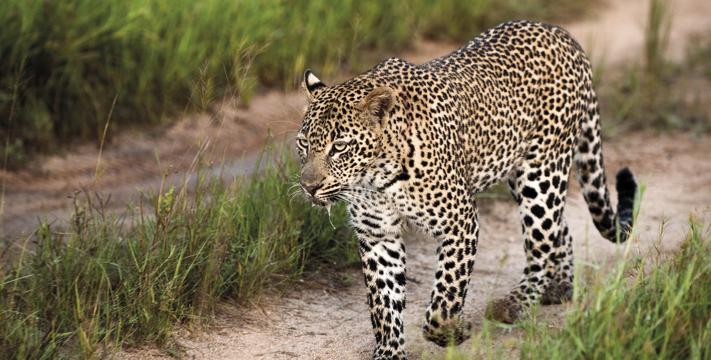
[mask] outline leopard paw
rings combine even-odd
[[[445,347],[451,344],[458,345],[469,338],[471,335],[471,324],[463,320],[460,315],[451,318],[446,322],[442,321],[437,315],[433,315],[430,319],[423,324],[423,337],[427,340],[435,343],[440,346]]]
[[[376,347],[373,353],[372,360],[406,360],[407,358],[406,354],[402,346],[399,346],[399,349],[393,347],[389,345],[381,344]]]
[[[550,284],[547,288],[541,299],[541,304],[544,305],[562,304],[562,303],[571,301],[573,294],[573,285],[569,282],[564,282],[557,284]]]
[[[515,301],[511,297],[497,300],[492,302],[487,310],[486,317],[503,323],[512,324],[517,321],[522,319],[524,314],[523,308],[519,301]]]

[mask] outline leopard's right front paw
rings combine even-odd
[[[496,300],[491,304],[487,310],[486,317],[503,323],[512,324],[517,321],[522,319],[524,314],[522,306],[520,302],[508,296],[507,298]]]
[[[560,304],[571,301],[573,296],[573,285],[569,282],[563,282],[558,284],[552,283],[547,287],[545,292],[541,300],[541,305],[549,305]]]

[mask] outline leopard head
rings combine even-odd
[[[305,195],[314,205],[327,206],[337,202],[343,194],[343,190],[358,185],[367,171],[378,158],[382,151],[383,126],[387,121],[397,100],[396,92],[391,87],[377,87],[366,81],[357,78],[338,86],[328,87],[315,76],[310,70],[306,70],[302,86],[308,101],[301,128],[296,137],[296,146],[301,157],[302,167],[299,183]]]

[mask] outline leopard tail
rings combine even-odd
[[[619,170],[616,176],[616,188],[618,195],[617,211],[615,212],[610,201],[609,192],[607,188],[602,149],[599,109],[594,92],[592,98],[593,100],[581,125],[580,134],[575,151],[575,158],[577,169],[577,177],[581,185],[583,195],[593,219],[594,224],[604,238],[617,243],[617,229],[616,225],[619,220],[619,242],[621,243],[627,240],[629,232],[633,225],[633,208],[635,195],[637,188],[637,182],[631,171],[626,167]]]

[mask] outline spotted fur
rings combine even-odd
[[[499,182],[506,181],[519,206],[527,261],[522,278],[509,295],[491,304],[491,316],[507,323],[521,318],[528,307],[539,301],[548,304],[569,300],[572,294],[573,264],[572,239],[563,215],[570,169],[575,160],[582,189],[597,229],[610,241],[616,241],[616,222],[626,231],[632,224],[632,204],[637,182],[626,167],[617,174],[619,199],[617,213],[612,209],[606,184],[601,147],[599,113],[590,64],[579,44],[565,31],[552,25],[514,20],[491,29],[450,54],[419,66],[391,57],[365,73],[342,84],[328,88],[308,69],[303,84],[309,103],[296,141],[303,165],[299,182],[307,198],[317,205],[326,206],[345,199],[352,224],[360,241],[360,254],[377,345],[373,359],[405,359],[403,311],[405,307],[406,255],[401,233],[405,226],[420,228],[439,240],[434,284],[422,329],[425,338],[443,346],[468,339],[471,325],[461,316],[477,249],[478,233],[476,194]],[[620,241],[627,239],[624,230],[619,236]]]

